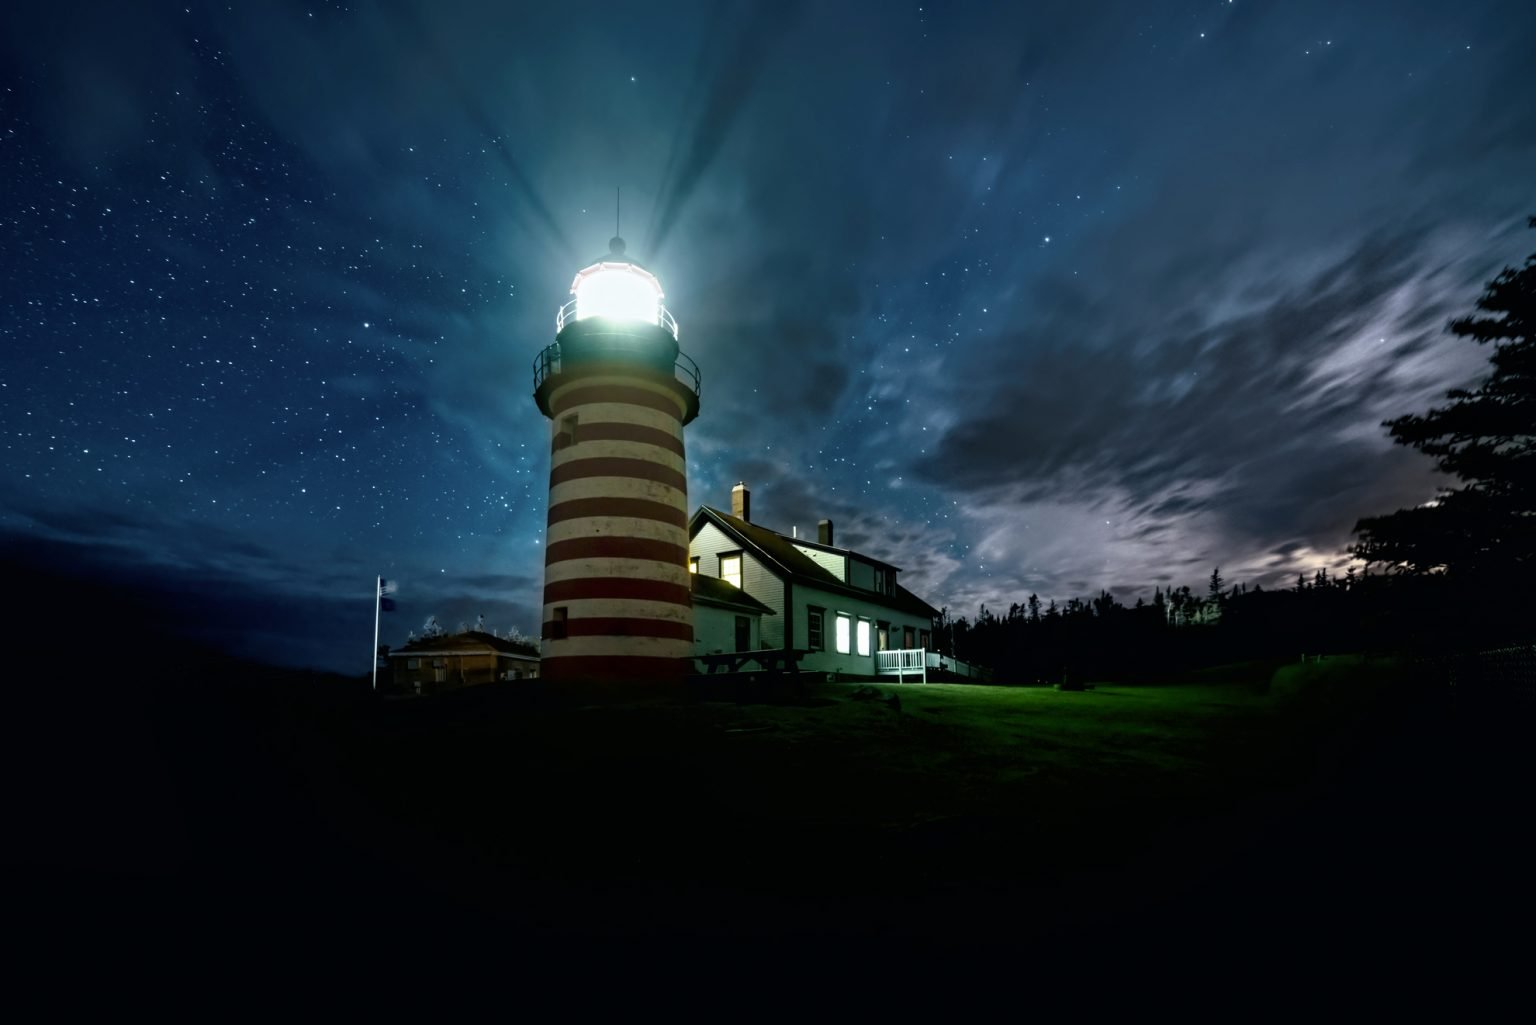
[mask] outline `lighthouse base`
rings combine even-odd
[[[686,692],[686,679],[694,671],[692,658],[653,657],[624,655],[568,655],[544,658],[539,671],[551,689],[596,699],[622,700],[642,697],[681,696]]]

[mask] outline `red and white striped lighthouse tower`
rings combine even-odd
[[[555,342],[541,352],[534,366],[535,400],[553,426],[543,609],[541,674],[547,679],[613,684],[682,681],[694,654],[688,556],[686,467],[683,429],[700,409],[698,367],[678,349],[676,322],[662,303],[663,293],[657,278],[625,255],[624,241],[615,237],[608,255],[576,274],[571,299],[557,313]]]

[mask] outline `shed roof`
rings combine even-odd
[[[417,639],[391,651],[390,655],[449,654],[464,654],[492,652],[504,655],[538,658],[538,653],[528,645],[499,637],[482,631],[467,631],[462,633]]]
[[[690,579],[693,601],[737,608],[760,614],[777,615],[773,610],[743,590],[723,579],[698,573],[690,573]]]

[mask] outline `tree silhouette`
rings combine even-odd
[[[1436,500],[1419,507],[1359,520],[1354,530],[1360,538],[1348,551],[1365,562],[1412,573],[1444,573],[1470,580],[1518,579],[1536,563],[1536,257],[1533,253],[1520,271],[1507,267],[1491,281],[1475,305],[1492,316],[1468,316],[1450,322],[1449,332],[1493,345],[1490,376],[1474,390],[1456,389],[1447,393],[1448,405],[1386,422],[1393,440],[1435,457],[1437,468],[1460,481],[1460,486],[1442,488]]]

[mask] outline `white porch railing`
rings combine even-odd
[[[876,652],[876,670],[878,675],[897,675],[902,683],[906,674],[920,674],[922,683],[927,683],[927,670],[931,668],[945,671],[971,679],[990,680],[990,672],[941,653],[924,649],[889,649]]]
[[[929,661],[929,654],[926,649],[887,649],[876,653],[876,667],[878,675],[898,675],[900,682],[904,682],[904,677],[909,673],[921,673],[921,682],[926,683],[926,672]]]

